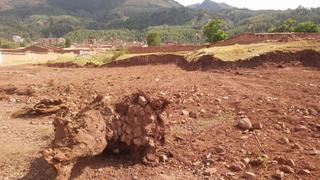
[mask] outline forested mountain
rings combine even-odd
[[[191,8],[202,9],[214,11],[216,11],[228,9],[232,9],[236,8],[225,3],[218,3],[210,0],[206,0],[201,3],[196,4],[188,6]]]
[[[163,39],[176,41],[182,39],[178,42],[193,43],[198,42],[199,34],[203,25],[213,18],[222,18],[224,21],[224,29],[231,35],[248,31],[251,32],[265,32],[279,26],[284,21],[289,18],[295,18],[298,22],[311,20],[320,25],[320,8],[313,8],[309,9],[301,7],[282,11],[274,10],[257,11],[246,9],[241,9],[230,6],[226,4],[206,0],[201,4],[185,7],[173,0],[70,0],[0,0],[0,37],[11,39],[12,35],[17,34],[29,39],[36,39],[42,37],[55,37],[68,36],[79,41],[88,36],[89,33],[91,37],[99,37],[106,39],[113,37],[121,38],[125,40],[143,40],[145,34],[154,29],[158,31],[165,30]]]

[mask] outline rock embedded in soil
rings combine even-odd
[[[184,117],[188,117],[189,115],[189,111],[185,110],[182,110],[182,114]]]
[[[259,130],[263,128],[263,125],[260,123],[254,123],[253,122],[252,127],[254,130]]]
[[[294,173],[294,169],[291,167],[287,165],[284,165],[282,166],[278,169],[286,173],[291,173],[289,174]]]
[[[285,174],[285,173],[279,170],[276,170],[276,172],[272,177],[276,179],[279,179],[280,180],[284,178]]]
[[[253,180],[257,178],[256,174],[255,174],[252,172],[246,172],[243,174],[243,178],[247,180]]]
[[[252,124],[249,118],[240,118],[237,125],[240,129],[246,131],[244,130],[248,130],[252,129]]]
[[[189,118],[190,117],[194,119],[198,118],[198,114],[195,112],[191,111],[189,114]]]
[[[298,174],[304,175],[308,175],[311,174],[311,171],[307,169],[303,169],[299,171]]]
[[[279,139],[279,143],[284,144],[286,145],[290,143],[290,141],[287,137],[283,137]]]
[[[228,168],[232,171],[237,172],[244,170],[243,169],[243,167],[246,167],[241,163],[236,163],[232,165]]]
[[[217,169],[213,167],[211,168],[206,169],[203,173],[204,176],[210,176],[214,175],[217,171]]]

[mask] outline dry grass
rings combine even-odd
[[[190,53],[186,54],[185,57],[190,61],[197,61],[201,57],[205,55],[211,55],[215,57],[224,61],[233,61],[242,60],[257,56],[266,53],[274,51],[297,51],[307,49],[312,49],[320,52],[320,41],[293,41],[291,42],[280,42],[266,43],[262,43],[243,45],[236,44],[236,45],[225,46],[208,48],[203,49]]]

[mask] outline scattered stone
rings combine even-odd
[[[307,169],[303,169],[299,171],[298,174],[304,175],[308,175],[311,174],[311,171]]]
[[[132,178],[130,179],[134,180],[138,180],[138,176],[132,176]]]
[[[289,144],[290,142],[288,138],[286,137],[281,137],[283,138],[279,139],[279,143],[284,144]]]
[[[141,96],[139,96],[138,103],[143,106],[144,106],[148,103],[145,97]]]
[[[189,111],[185,110],[182,110],[182,115],[186,117],[190,116],[189,115]]]
[[[236,114],[240,116],[241,115],[246,115],[246,112],[242,111],[240,111]]]
[[[242,171],[244,166],[242,163],[236,163],[238,164],[234,164],[229,167],[230,170],[236,172]]]
[[[10,103],[16,103],[18,101],[16,99],[11,97],[10,100],[9,98]]]
[[[244,130],[248,130],[252,128],[252,124],[249,118],[241,118],[238,123],[238,126],[240,129],[246,131]]]
[[[249,164],[250,160],[249,158],[243,158],[242,157],[241,162],[245,165]]]
[[[293,129],[295,129],[295,131],[306,131],[309,129],[307,127],[302,125],[299,125]]]
[[[295,167],[295,162],[291,159],[286,159],[281,157],[278,157],[274,159],[279,163],[277,164],[287,165],[291,167]]]
[[[286,165],[290,166],[291,167],[295,167],[295,163],[292,159],[288,159],[287,161],[286,159]]]
[[[300,144],[296,143],[294,143],[291,147],[292,149],[296,149],[303,150],[303,148]]]
[[[278,130],[281,130],[282,129],[281,125],[277,124],[273,126],[275,127],[274,128]]]
[[[250,165],[254,166],[258,166],[262,165],[264,161],[260,158],[255,159],[251,160],[250,159],[250,163],[249,161]]]
[[[263,125],[260,123],[254,123],[253,125],[252,123],[252,128],[256,130],[259,130],[263,128]]]
[[[287,165],[284,165],[282,166],[278,169],[286,173],[291,173],[289,174],[294,173],[294,169]]]
[[[32,121],[29,123],[32,125],[39,125],[39,123]]]
[[[320,151],[316,149],[314,149],[308,153],[310,154],[308,155],[319,155],[320,153]]]
[[[196,119],[198,116],[199,115],[195,112],[190,111],[192,112],[189,113],[189,117],[194,118],[192,119]]]
[[[218,146],[216,147],[215,148],[215,152],[219,154],[221,154],[225,153],[225,149],[223,147],[219,146]]]
[[[203,173],[204,176],[211,176],[217,172],[217,169],[215,168],[210,168],[206,169]]]
[[[256,179],[256,174],[255,174],[251,172],[246,172],[243,174],[243,178],[247,180],[252,180]]]
[[[160,157],[160,161],[163,162],[167,162],[168,161],[168,157],[165,155],[161,155]]]
[[[276,179],[280,179],[280,180],[284,178],[285,174],[285,173],[279,170],[276,171],[276,172],[272,177]]]

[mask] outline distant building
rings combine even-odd
[[[24,42],[24,39],[21,37],[17,35],[14,35],[12,38],[12,40],[16,43],[20,43]]]
[[[46,46],[59,44],[64,43],[65,43],[66,40],[63,38],[42,38],[39,40],[39,44],[42,45]]]

